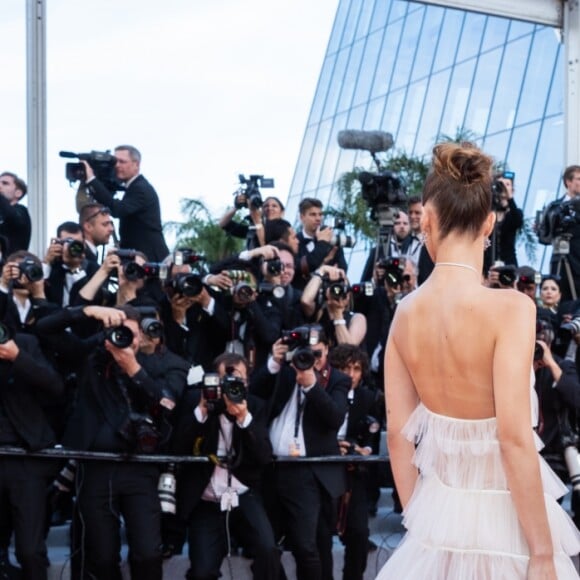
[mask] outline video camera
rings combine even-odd
[[[95,177],[105,185],[109,191],[114,192],[120,189],[120,184],[116,177],[115,169],[116,163],[116,157],[110,153],[110,149],[104,152],[94,150],[89,153],[77,153],[66,151],[60,151],[59,156],[65,158],[75,158],[88,162],[95,174]],[[87,178],[85,168],[82,163],[67,163],[65,167],[65,177],[69,182],[80,181],[84,182]]]
[[[559,201],[553,202],[544,208],[536,214],[536,221],[535,228],[537,233],[538,241],[545,245],[553,245],[555,253],[562,254],[569,254],[569,240],[572,235],[572,229],[576,224],[580,224],[580,198],[576,197],[566,201]]]
[[[392,226],[399,209],[405,209],[407,206],[407,194],[402,180],[397,174],[390,171],[384,171],[380,173],[362,172],[358,174],[357,178],[361,185],[361,195],[371,210],[371,219],[377,220],[380,225]]]
[[[320,329],[307,326],[301,326],[294,329],[286,331],[282,330],[282,344],[287,345],[289,349],[286,355],[286,361],[291,363],[299,370],[306,370],[311,368],[315,365],[316,356],[311,347],[319,343],[320,333]]]
[[[266,178],[262,175],[251,175],[247,179],[243,174],[239,174],[238,178],[241,185],[240,189],[234,193],[235,199],[235,205],[236,209],[241,209],[245,207],[249,209],[260,209],[263,203],[259,187],[266,188],[274,188],[274,179],[270,178]]]
[[[247,390],[246,381],[233,373],[233,367],[226,367],[226,373],[221,379],[217,373],[205,373],[201,387],[203,396],[206,402],[208,413],[213,414],[219,414],[224,412],[226,408],[223,400],[222,395],[226,395],[231,402],[235,404],[243,402],[247,397]]]

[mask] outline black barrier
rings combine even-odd
[[[211,462],[210,458],[205,456],[177,455],[148,455],[82,451],[59,448],[46,449],[35,452],[29,452],[21,448],[5,446],[0,448],[0,457],[5,456],[52,459],[64,459],[91,460],[115,462],[158,463],[202,463]],[[390,461],[387,455],[348,455],[340,456],[302,457],[276,457],[272,462],[277,463],[381,463]]]

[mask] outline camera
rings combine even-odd
[[[563,202],[557,201],[550,204],[537,213],[535,227],[537,233],[538,241],[545,245],[553,245],[555,253],[562,254],[569,254],[569,240],[572,235],[571,230],[575,224],[580,223],[580,198],[574,198]]]
[[[536,362],[542,360],[544,356],[544,350],[542,346],[542,345],[537,342],[535,344],[533,361]]]
[[[574,491],[576,492],[580,491],[580,456],[577,447],[579,439],[578,435],[574,432],[568,423],[565,421],[561,423],[562,427],[561,442],[564,452],[564,456],[571,484]]]
[[[238,301],[244,304],[250,303],[254,298],[254,287],[250,284],[246,282],[239,282],[232,288],[232,295],[236,297]]]
[[[245,207],[252,209],[260,209],[263,203],[259,187],[268,188],[274,188],[274,179],[270,178],[266,178],[262,175],[251,175],[247,179],[242,173],[238,176],[241,187],[238,191],[234,192],[236,209],[241,209]]]
[[[316,357],[311,347],[319,343],[319,330],[306,326],[302,326],[288,331],[282,331],[282,343],[288,346],[289,350],[286,354],[286,361],[291,363],[299,370],[306,370],[312,368],[315,363]]]
[[[205,257],[196,253],[190,248],[182,248],[175,251],[173,257],[173,262],[176,266],[180,266],[185,264],[194,265],[198,265],[200,262],[205,261]]]
[[[355,436],[345,439],[351,444],[347,449],[347,455],[356,455],[355,446],[356,445],[363,447],[368,445],[370,437],[380,431],[380,423],[374,416],[368,415],[359,420],[355,427]]]
[[[149,278],[155,278],[159,279],[163,281],[167,279],[168,272],[168,268],[166,264],[162,263],[154,262],[145,262],[141,267],[143,271],[144,277]]]
[[[335,218],[333,228],[333,230],[339,230],[337,231],[333,231],[333,234],[329,243],[333,246],[345,248],[353,248],[356,243],[356,239],[352,236],[345,233],[346,223],[343,219],[339,218]],[[329,226],[322,226],[321,229],[322,230]]]
[[[180,273],[173,276],[171,279],[166,282],[166,286],[172,289],[174,293],[189,297],[194,297],[199,295],[203,289],[203,282],[201,276],[197,274]]]
[[[162,338],[163,334],[163,326],[160,321],[155,318],[150,317],[146,317],[141,320],[140,325],[142,332],[152,339]]]
[[[116,157],[108,150],[104,152],[94,150],[89,153],[76,153],[65,151],[59,153],[60,157],[69,158],[76,158],[88,162],[94,172],[96,177],[112,192],[116,191],[120,188],[120,184],[116,177],[115,171],[116,161]],[[69,182],[80,181],[86,181],[87,177],[84,165],[81,163],[67,163],[65,167],[65,177]]]
[[[284,297],[286,292],[284,287],[280,285],[264,282],[263,282],[258,285],[258,293],[263,294],[271,294],[274,298],[281,299]]]
[[[160,434],[151,416],[144,414],[131,411],[128,419],[117,432],[127,441],[131,444],[134,452],[150,454],[156,452],[160,439]]]
[[[501,286],[513,286],[517,278],[517,272],[515,266],[509,265],[505,266],[493,266],[491,270],[498,273],[498,281]]]
[[[132,345],[134,336],[132,330],[128,327],[124,325],[113,327],[105,329],[105,339],[112,343],[115,347],[120,348],[126,348]]]
[[[492,193],[492,211],[502,211],[506,209],[503,204],[503,196],[507,194],[507,189],[504,183],[500,179],[495,179],[492,183],[491,187]]]
[[[576,334],[580,333],[580,312],[576,312],[573,318],[569,322],[565,322],[561,324],[559,330],[559,334],[560,338],[570,339]]]
[[[385,283],[392,288],[399,286],[403,283],[404,260],[400,258],[392,257],[388,258],[383,258],[378,260],[376,265],[378,278],[379,283]]]
[[[217,373],[205,373],[201,387],[203,396],[206,402],[208,413],[213,414],[219,414],[225,412],[225,403],[222,398],[222,395],[226,395],[232,403],[239,403],[243,401],[247,398],[247,391],[245,381],[239,377],[233,374],[233,368],[227,367],[225,376],[221,380]]]
[[[0,322],[0,344],[4,344],[6,343],[13,338],[13,332],[10,327],[9,327],[5,324],[2,322]]]
[[[62,245],[68,244],[68,249],[69,255],[73,258],[80,258],[84,256],[85,250],[83,242],[70,237],[68,238],[60,239],[56,238],[52,240],[54,243]]]
[[[133,282],[146,277],[145,271],[143,267],[134,261],[138,253],[135,249],[116,249],[115,254],[120,258],[124,274],[127,280]]]
[[[36,263],[34,259],[27,257],[19,263],[20,274],[25,276],[30,282],[37,282],[43,280],[44,276],[42,266]]]
[[[267,273],[273,276],[277,276],[281,274],[284,268],[282,261],[278,258],[274,258],[272,259],[264,261],[266,268]]]
[[[350,288],[349,284],[344,280],[340,280],[331,282],[325,277],[327,279],[323,279],[322,291],[325,292],[328,290],[329,299],[334,300],[338,300],[345,299],[348,295]]]
[[[351,290],[354,298],[361,297],[368,297],[373,296],[374,292],[374,286],[372,282],[361,282],[361,283],[351,285]]]

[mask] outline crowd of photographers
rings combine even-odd
[[[298,579],[332,579],[332,542],[337,533],[345,547],[344,580],[363,579],[369,547],[369,515],[376,511],[382,466],[361,463],[297,462],[294,458],[378,454],[380,429],[384,427],[383,354],[391,320],[398,303],[432,268],[420,237],[421,199],[402,197],[395,177],[362,175],[363,196],[388,234],[376,243],[360,283],[349,282],[343,248],[353,246],[343,227],[324,226],[322,202],[311,197],[300,200],[298,234],[284,216],[284,206],[276,197],[261,198],[262,176],[251,176],[220,223],[225,230],[247,241],[242,253],[209,265],[193,249],[179,248],[170,253],[160,232],[159,200],[154,189],[140,173],[140,154],[134,147],[122,145],[109,160],[89,156],[69,170],[81,180],[79,220],[62,222],[42,257],[33,255],[15,223],[22,223],[25,183],[12,173],[0,174],[0,193],[2,269],[0,283],[0,448],[33,451],[58,446],[82,452],[106,452],[122,458],[132,455],[190,455],[209,458],[210,462],[166,463],[79,459],[60,465],[41,459],[0,453],[0,576],[9,577],[8,548],[12,536],[24,579],[46,579],[48,563],[45,539],[50,523],[71,519],[71,576],[75,578],[120,579],[121,520],[125,527],[132,579],[160,579],[163,559],[189,549],[188,579],[218,579],[224,557],[238,544],[251,559],[254,578],[285,578],[279,555],[284,548],[295,556]],[[544,453],[562,477],[580,486],[580,465],[576,456],[576,410],[580,404],[577,340],[580,336],[580,303],[563,301],[558,275],[542,279],[529,267],[516,268],[514,242],[522,217],[513,200],[513,173],[505,172],[495,181],[498,222],[485,283],[491,287],[518,289],[538,302],[538,337],[534,366],[540,411],[537,432],[546,445]],[[103,175],[103,166],[124,186],[124,198],[115,200],[110,173]],[[112,216],[120,219],[120,240],[115,237]],[[239,210],[249,210],[245,223],[234,220]]]

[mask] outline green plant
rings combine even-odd
[[[165,224],[163,229],[176,235],[176,247],[186,247],[194,249],[198,253],[204,255],[208,263],[216,262],[230,255],[239,253],[243,248],[244,241],[226,234],[213,219],[207,207],[199,200],[186,198],[179,201],[182,213],[185,217],[185,221],[181,222],[172,221]]]

